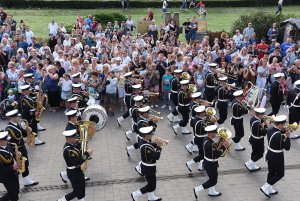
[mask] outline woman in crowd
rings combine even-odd
[[[57,70],[55,66],[50,65],[47,69],[47,71],[45,75],[46,76],[45,80],[47,91],[48,100],[50,107],[49,111],[57,112],[55,111],[57,111],[59,106],[60,106],[60,92],[58,84],[59,80],[59,76],[57,72]]]

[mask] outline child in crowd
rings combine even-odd
[[[165,0],[163,0],[162,11],[162,18],[164,18],[166,14],[167,10],[167,1]]]
[[[68,74],[64,74],[62,78],[60,78],[60,80],[58,84],[58,86],[61,86],[61,96],[62,102],[61,104],[64,109],[66,106],[66,100],[70,98],[72,93],[72,83],[73,83],[71,79],[70,80],[70,75]]]
[[[169,68],[166,69],[166,74],[163,75],[162,80],[162,85],[164,101],[165,102],[163,106],[161,107],[163,108],[168,107],[171,112],[172,108],[169,104],[169,97],[171,89],[171,85],[170,84],[171,80],[174,76],[171,73],[171,69]]]
[[[91,73],[88,83],[89,81],[89,92],[94,98],[98,98],[99,95],[98,90],[100,83],[100,82],[98,78],[98,72],[94,71]]]

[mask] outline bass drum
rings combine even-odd
[[[95,122],[97,131],[103,129],[105,126],[107,122],[108,117],[106,112],[104,108],[102,106],[98,105],[90,105],[83,111],[82,116],[81,116],[83,121],[91,121]]]

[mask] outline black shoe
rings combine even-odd
[[[130,155],[127,148],[126,147],[127,156],[130,157]]]
[[[135,171],[141,176],[145,176],[139,172],[136,168],[135,166]]]
[[[191,154],[193,153],[189,151],[187,147],[186,149],[186,145],[185,148],[189,154]]]
[[[45,131],[47,129],[43,128],[42,129],[38,129],[38,131]]]
[[[235,149],[235,151],[244,151],[245,150],[244,146],[242,149]]]
[[[43,140],[41,143],[37,144],[35,144],[35,146],[44,145],[45,143]]]
[[[60,177],[63,182],[66,183],[67,183],[67,181],[63,179],[62,175],[61,174],[60,172]]]
[[[191,173],[192,171],[189,167],[187,163],[186,162],[186,166]]]
[[[213,194],[208,194],[209,196],[214,197],[221,196],[222,194],[223,193],[219,193],[215,195],[214,194],[212,195]]]
[[[159,199],[153,200],[147,200],[150,201],[161,201],[163,199],[159,197],[157,198]]]
[[[35,181],[34,182],[34,183],[28,185],[24,185],[25,187],[29,187],[34,186],[39,184],[39,182]]]
[[[90,179],[90,177],[85,177],[85,181],[89,181]]]
[[[182,135],[187,135],[191,134],[191,132],[185,133],[182,132]]]
[[[173,130],[175,135],[177,135],[177,133],[173,127],[172,125],[172,130]]]
[[[125,135],[128,141],[130,141],[130,139],[127,135],[125,131]]]

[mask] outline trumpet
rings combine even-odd
[[[194,93],[198,90],[197,89],[196,85],[193,84],[189,84],[188,87],[188,92],[190,93]]]
[[[163,119],[163,117],[156,116],[152,114],[149,114],[149,119],[158,121],[162,121]]]
[[[227,88],[230,89],[236,90],[240,90],[240,88],[236,87],[236,84],[234,83],[230,84],[227,84]]]
[[[198,103],[201,105],[207,106],[205,107],[211,106],[215,103],[213,102],[215,101],[209,102],[205,100],[200,100]]]
[[[232,136],[232,134],[230,130],[226,128],[219,128],[217,131],[219,139],[219,141],[215,144],[216,148],[217,149],[221,151],[222,151],[222,153],[221,157],[224,157],[230,150],[231,144],[230,142],[230,146],[224,149],[222,149],[223,142],[226,141],[230,140]]]
[[[158,115],[160,115],[162,113],[153,109],[150,109],[150,112],[154,113]]]
[[[147,90],[143,91],[140,91],[144,94],[142,95],[153,97],[154,96],[158,96],[159,94],[159,92],[151,92]]]
[[[166,146],[169,142],[169,140],[164,139],[160,137],[157,135],[153,135],[151,141],[155,143],[156,142],[160,142],[161,144],[161,146]]]

